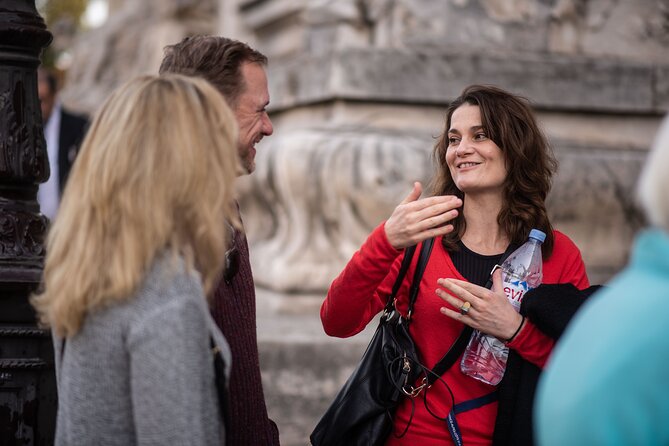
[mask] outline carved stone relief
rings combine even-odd
[[[474,82],[494,83],[528,96],[546,110],[625,113],[658,114],[669,105],[669,81],[664,81],[667,65],[649,66],[669,58],[667,7],[653,0],[626,3],[615,0],[456,0],[442,1],[424,0],[206,1],[134,2],[115,0],[115,11],[107,25],[84,37],[74,51],[74,64],[69,74],[66,98],[89,111],[95,109],[112,87],[135,74],[157,71],[163,46],[193,32],[214,32],[216,7],[230,15],[217,23],[233,23],[240,36],[268,55],[273,118],[293,110],[342,101],[414,104],[417,111],[429,104],[443,106],[467,84]],[[262,143],[256,173],[242,180],[242,199],[259,285],[282,290],[323,288],[370,229],[384,217],[403,194],[374,182],[393,159],[404,159],[408,171],[396,181],[404,192],[415,178],[429,179],[430,164],[423,164],[431,149],[433,132],[415,132],[415,117],[394,126],[391,134],[371,127],[355,129],[349,120],[339,128],[315,116],[308,122],[276,126],[275,134]],[[369,164],[372,156],[385,161]],[[365,159],[364,167],[353,163]],[[606,40],[618,42],[605,47]],[[402,150],[395,141],[404,141]]]
[[[584,31],[586,16],[586,8],[587,4],[586,0],[558,0],[550,13],[549,47],[552,51],[567,53],[579,53],[582,49],[582,35]]]
[[[239,15],[256,32],[258,48],[268,51],[273,112],[282,119],[259,153],[257,172],[246,180],[241,205],[252,210],[245,221],[250,231],[254,266],[258,284],[276,290],[323,290],[379,219],[386,218],[403,195],[368,186],[363,194],[357,193],[353,161],[332,148],[347,147],[350,152],[372,156],[369,141],[379,140],[379,132],[372,130],[351,134],[328,125],[318,114],[300,122],[282,116],[322,104],[351,101],[363,103],[413,104],[416,111],[429,105],[445,106],[467,83],[492,83],[529,97],[539,109],[569,116],[574,112],[594,115],[608,111],[619,116],[658,115],[669,107],[669,82],[662,81],[669,55],[669,47],[660,45],[667,18],[654,0],[644,0],[625,5],[615,0],[452,0],[443,2],[391,0],[323,1],[301,3],[287,15],[277,13],[280,0],[249,3]],[[631,210],[629,193],[643,158],[644,147],[629,158],[614,141],[602,146],[590,134],[595,130],[582,127],[559,142],[566,168],[560,170],[550,207],[557,226],[563,225],[578,242],[583,241],[585,255],[600,281],[624,264],[632,236],[641,224]],[[621,240],[620,249],[608,252],[585,235],[594,222],[607,236]],[[610,211],[607,223],[596,217],[583,190],[597,187],[598,202]],[[603,36],[615,35],[614,28],[630,39],[629,45],[606,49],[598,43]],[[398,139],[415,134],[415,116],[392,127]],[[405,190],[413,178],[429,179],[430,164],[397,180]],[[288,35],[301,51],[277,52],[273,41]],[[336,162],[345,167],[336,180],[313,167]],[[419,135],[421,157],[429,156],[434,130]],[[399,153],[386,142],[383,158],[390,159]],[[321,193],[327,177],[334,199]],[[366,172],[370,178],[382,170],[379,163]],[[639,30],[655,33],[653,41],[643,38]],[[575,153],[571,139],[581,140]],[[571,205],[564,196],[579,196]],[[585,156],[595,150],[602,158]],[[587,183],[598,175],[596,186]],[[364,195],[367,203],[355,203]],[[368,222],[363,215],[374,215]]]
[[[319,292],[325,288],[371,229],[388,217],[387,211],[409,192],[414,180],[429,180],[431,169],[430,157],[431,141],[428,135],[414,135],[410,133],[358,128],[309,128],[274,136],[266,141],[257,155],[257,172],[245,179],[239,203],[244,211],[244,223],[252,243],[252,258],[257,284],[279,291]]]
[[[217,0],[146,0],[140,1],[118,0],[113,5],[113,13],[104,25],[78,37],[72,49],[73,59],[67,74],[66,84],[63,93],[63,100],[73,108],[91,113],[97,109],[107,96],[116,86],[137,75],[149,73],[157,73],[163,53],[163,49],[166,45],[175,43],[190,34],[209,34],[215,32],[217,21]]]

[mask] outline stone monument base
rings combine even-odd
[[[258,336],[264,391],[270,417],[278,424],[282,446],[303,446],[309,444],[308,437],[318,421],[355,367],[376,328],[376,320],[372,321],[365,330],[352,338],[342,339],[329,337],[324,332],[320,321],[319,310],[325,295],[289,295],[276,293],[265,289],[257,289]]]

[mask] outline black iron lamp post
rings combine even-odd
[[[34,313],[28,302],[29,295],[37,287],[41,277],[44,254],[43,242],[48,220],[40,214],[36,198],[38,184],[47,180],[49,173],[37,88],[37,69],[41,50],[51,42],[52,37],[35,8],[34,0],[0,0],[0,445],[47,445],[53,443],[56,406],[56,396],[51,339],[48,331],[37,328]]]

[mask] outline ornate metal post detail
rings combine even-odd
[[[51,340],[49,333],[36,327],[34,314],[27,298],[40,282],[44,253],[43,241],[47,225],[46,218],[40,214],[36,197],[38,184],[47,180],[49,173],[37,88],[37,70],[40,52],[52,39],[32,0],[3,0],[0,4],[0,444],[49,444],[53,442],[56,407],[56,397]]]

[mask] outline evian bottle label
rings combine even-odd
[[[526,281],[516,280],[512,280],[508,282],[506,280],[504,283],[504,291],[507,297],[514,307],[516,311],[520,310],[521,303],[525,293],[530,289]]]

